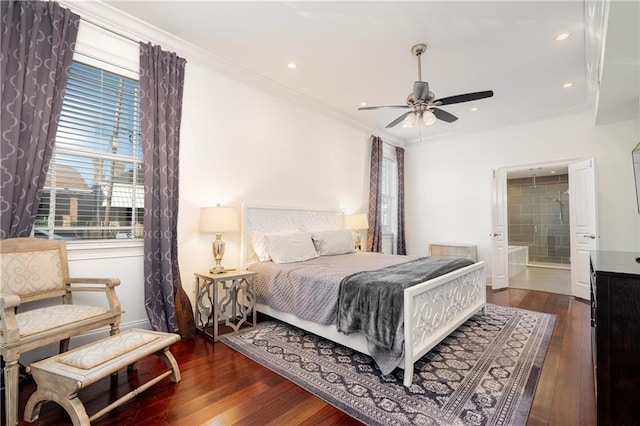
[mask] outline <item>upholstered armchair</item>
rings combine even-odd
[[[34,238],[14,238],[0,241],[0,354],[4,360],[6,425],[17,425],[18,397],[18,370],[21,353],[59,341],[61,352],[68,350],[70,337],[90,330],[109,325],[111,335],[119,333],[121,306],[114,288],[121,283],[118,278],[69,278],[65,241]],[[79,292],[103,292],[107,298],[102,307],[73,304],[73,294]]]

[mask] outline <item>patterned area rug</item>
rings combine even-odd
[[[556,317],[548,314],[488,304],[485,315],[475,315],[415,364],[413,385],[409,388],[402,386],[403,370],[397,369],[390,375],[384,377],[370,357],[275,320],[259,323],[256,330],[220,339],[226,344],[264,366],[276,372],[357,419],[369,425],[525,425]]]

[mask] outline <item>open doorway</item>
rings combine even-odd
[[[506,226],[508,259],[507,270],[509,287],[543,291],[571,295],[571,247],[568,162],[522,166],[506,169],[506,199],[507,209]]]
[[[587,159],[505,168],[494,170],[494,182],[493,197],[494,201],[492,267],[492,289],[497,290],[511,286],[509,274],[509,237],[509,219],[513,222],[514,218],[508,218],[508,203],[507,184],[508,176],[515,178],[531,178],[531,186],[536,186],[540,180],[536,177],[536,185],[533,185],[534,175],[541,176],[560,174],[558,168],[567,167],[568,175],[569,200],[567,210],[557,208],[551,215],[555,217],[556,224],[570,222],[570,294],[589,301],[590,283],[589,258],[592,251],[598,249],[597,218],[597,196],[595,174],[595,165],[593,159]],[[562,205],[559,197],[542,194],[546,203]],[[562,271],[557,265],[543,265],[539,264],[535,266],[541,269],[555,269]],[[549,256],[543,253],[544,263],[549,263]],[[529,261],[528,255],[526,269],[534,267]],[[531,217],[525,224],[535,226]],[[549,276],[544,278],[548,282]],[[563,216],[560,222],[561,211]]]
[[[521,170],[507,173],[508,234],[509,287],[522,288],[571,295],[570,257],[570,248],[569,179],[567,167],[548,167],[536,166]]]

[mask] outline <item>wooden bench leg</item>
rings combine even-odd
[[[48,401],[52,401],[58,403],[69,415],[74,426],[89,426],[90,421],[83,404],[78,398],[76,394],[69,398],[62,397],[53,392],[44,390],[37,390],[31,395],[25,407],[24,420],[30,424],[38,419],[42,404]]]
[[[19,366],[17,358],[16,360],[5,360],[4,372],[5,394],[5,411],[6,409],[5,417],[7,426],[14,426],[18,424],[18,393],[19,371]]]
[[[162,350],[157,352],[156,355],[161,358],[167,367],[172,372],[170,378],[171,382],[180,382],[181,378],[179,367],[174,357],[167,347]]]

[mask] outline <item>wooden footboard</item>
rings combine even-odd
[[[404,293],[404,331],[405,337],[404,386],[410,386],[413,380],[413,373],[414,363],[468,319],[485,306],[486,300],[486,285],[484,269],[484,262],[480,262],[406,289]]]

